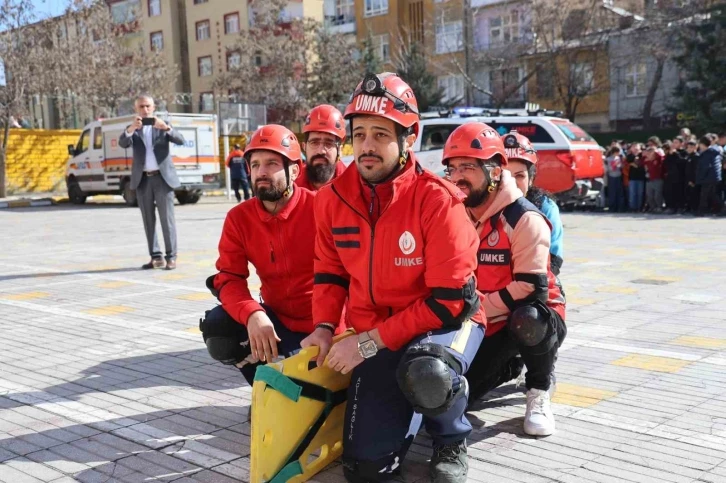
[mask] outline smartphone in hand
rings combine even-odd
[[[142,118],[142,125],[145,126],[152,126],[156,123],[156,119],[153,117],[144,117],[146,118]]]

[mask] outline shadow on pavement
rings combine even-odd
[[[27,273],[22,274],[0,275],[0,282],[10,280],[28,279],[37,278],[46,278],[76,275],[95,274],[102,274],[117,273],[141,271],[140,265],[139,267],[108,269],[90,270],[62,272],[49,272]]]
[[[226,481],[223,475],[242,481],[249,481],[249,407],[220,405],[164,410],[85,424],[79,424],[36,431],[32,429],[14,431],[14,437],[0,436],[0,449],[8,453],[2,466],[9,471],[25,469],[37,475],[41,469],[32,469],[33,462],[42,464],[60,473],[53,479],[62,477],[64,473],[81,482],[118,481],[172,481],[187,476],[203,481]],[[17,481],[31,480],[19,472]],[[3,477],[12,475],[4,471]],[[45,473],[53,471],[46,468]]]
[[[247,385],[243,377],[236,368],[224,365],[212,360],[205,348],[185,351],[153,354],[105,361],[82,371],[79,378],[48,387],[41,390],[6,394],[0,408],[10,408],[38,404],[79,400],[83,395],[95,393],[106,393],[113,396],[113,391],[124,390],[138,390],[137,402],[153,405],[153,395],[145,396],[149,392],[143,390],[167,386],[176,387],[191,387],[211,391],[235,389]],[[127,395],[123,395],[130,402],[134,401]],[[111,404],[109,410],[114,411]]]

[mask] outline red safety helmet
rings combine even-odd
[[[302,158],[300,145],[295,135],[288,129],[283,126],[274,124],[269,124],[258,128],[253,134],[245,149],[244,156],[249,163],[250,156],[253,151],[260,150],[270,151],[281,155],[289,161],[302,166]]]
[[[522,161],[531,165],[536,165],[538,159],[536,151],[532,145],[531,141],[525,136],[513,130],[513,131],[502,136],[502,139],[508,160],[517,160]]]
[[[303,133],[316,132],[321,132],[330,134],[336,137],[342,142],[344,142],[346,135],[345,123],[342,115],[338,109],[331,105],[325,104],[314,107],[306,118],[302,131]]]
[[[344,118],[349,119],[357,115],[368,115],[379,116],[390,120],[405,128],[412,128],[417,137],[420,130],[420,117],[416,98],[410,86],[396,74],[388,72],[380,74],[366,74],[363,80],[356,88],[345,111]]]
[[[506,167],[507,161],[507,157],[502,140],[497,132],[491,127],[483,123],[477,122],[463,124],[455,129],[450,135],[446,142],[443,152],[442,164],[448,165],[448,159],[459,157],[469,157],[485,161],[490,159],[498,154],[501,155],[501,165]]]

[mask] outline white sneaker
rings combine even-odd
[[[533,436],[548,436],[554,433],[555,429],[555,421],[550,404],[550,395],[548,391],[531,388],[526,395],[527,399],[524,423],[524,432]]]

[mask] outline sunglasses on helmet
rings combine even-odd
[[[385,97],[394,103],[394,109],[405,113],[406,111],[419,115],[419,112],[417,108],[394,94],[383,86],[382,80],[378,75],[368,73],[364,78],[360,88],[356,89],[350,98],[349,103],[352,102],[355,97],[361,94],[365,94],[377,97]],[[392,76],[397,74],[388,74]]]

